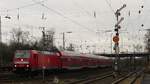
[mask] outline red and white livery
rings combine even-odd
[[[45,69],[49,70],[54,69],[76,69],[89,68],[104,67],[108,66],[112,66],[112,60],[107,57],[102,56],[98,56],[89,54],[85,54],[69,51],[61,51],[53,52],[45,51],[29,50],[17,50],[14,55],[13,63],[14,65],[14,69],[15,71],[22,70],[28,70],[33,71]]]

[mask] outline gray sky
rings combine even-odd
[[[4,18],[7,14],[13,18],[10,20],[3,18],[2,19],[2,23],[3,41],[6,42],[10,37],[10,29],[20,27],[24,30],[29,30],[31,31],[33,36],[40,37],[41,33],[40,26],[44,26],[48,29],[46,30],[53,28],[56,32],[56,43],[61,45],[62,43],[62,39],[61,41],[62,36],[62,32],[72,31],[72,33],[70,34],[66,34],[66,39],[67,43],[71,43],[70,42],[74,43],[78,45],[82,42],[82,44],[93,45],[97,46],[96,49],[98,49],[99,48],[101,52],[106,51],[106,52],[110,52],[110,38],[111,32],[106,32],[108,33],[104,32],[108,30],[113,30],[116,22],[116,20],[115,16],[113,12],[117,10],[117,8],[120,8],[124,3],[128,6],[121,11],[121,16],[125,18],[123,22],[121,23],[122,27],[120,31],[125,32],[120,34],[121,38],[120,46],[122,51],[131,51],[129,50],[133,51],[132,48],[133,44],[139,44],[143,45],[143,42],[142,37],[143,37],[145,33],[144,29],[148,29],[150,25],[149,26],[150,15],[149,17],[150,11],[150,1],[148,0],[43,0],[45,1],[41,3],[47,7],[44,7],[40,4],[35,4],[35,2],[43,1],[41,0],[0,0],[0,15]],[[42,13],[44,13],[46,18],[46,20],[42,20],[41,17],[42,17]],[[96,19],[94,16],[94,10],[96,13]],[[19,15],[19,21],[17,18],[18,13]],[[138,13],[139,10],[141,10],[141,14]],[[141,27],[141,24],[144,24],[144,27]],[[143,4],[144,8],[140,8]],[[130,17],[129,14],[129,10],[130,12]],[[95,33],[98,32],[99,30],[99,33]]]

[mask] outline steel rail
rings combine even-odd
[[[104,79],[109,77],[114,76],[113,72],[107,72],[109,73],[101,74],[96,76],[83,79],[79,80],[69,83],[67,84],[80,84],[78,83],[85,84],[92,83],[92,82]]]
[[[116,79],[113,83],[112,81],[112,84],[117,84],[129,77],[135,73],[136,72],[132,72],[130,73],[125,76],[123,76],[117,80]]]
[[[130,84],[134,84],[138,78],[140,78],[142,74],[142,72],[141,70],[131,82]]]
[[[118,84],[130,77],[134,75],[135,75],[134,79],[130,81],[132,82],[129,84],[134,84],[138,77],[139,78],[140,77],[143,70],[140,71],[136,72],[138,71],[132,72],[122,77],[117,80],[116,79],[113,83],[112,81],[112,84]]]

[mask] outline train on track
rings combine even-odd
[[[61,69],[65,69],[70,70],[74,69],[91,68],[104,67],[108,67],[112,66],[113,62],[110,58],[102,56],[98,56],[90,54],[79,53],[72,51],[54,51],[56,52],[47,51],[29,50],[17,50],[14,55],[13,62],[13,70],[14,72],[23,71],[28,71],[33,72],[31,71],[36,71],[44,69],[44,70]]]

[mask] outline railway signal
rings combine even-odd
[[[120,42],[119,41],[119,35],[118,37],[117,35],[113,37],[113,41],[116,43]]]
[[[118,64],[119,60],[119,29],[121,29],[120,23],[124,20],[124,17],[121,17],[120,21],[119,18],[120,14],[121,15],[120,11],[127,6],[126,5],[125,3],[121,8],[117,9],[117,12],[116,10],[115,15],[117,19],[117,23],[115,25],[115,29],[113,30],[117,33],[116,34],[113,38],[114,44],[115,42],[114,47],[115,53],[116,55],[114,64],[114,68],[115,72],[118,72],[119,70],[119,62]]]

